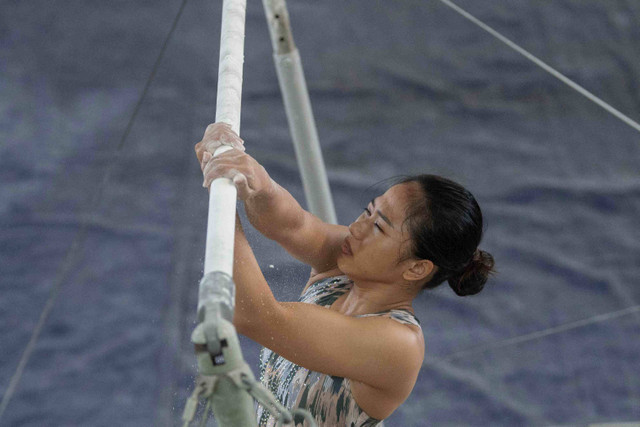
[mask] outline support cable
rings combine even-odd
[[[574,81],[564,75],[543,61],[498,32],[449,0],[438,0],[490,34],[553,76],[581,94],[636,130],[640,132],[640,124],[624,114]]]
[[[604,109],[628,125],[640,132],[640,124],[613,107],[589,91],[515,43],[449,0],[438,0],[459,14],[496,38],[544,70]],[[606,321],[630,314],[640,312],[640,304],[621,310],[594,316],[586,319],[515,337],[495,343],[490,344],[459,351],[438,359],[435,361],[449,361],[460,357],[483,352],[499,348],[545,337],[595,323]]]
[[[476,346],[465,350],[461,350],[448,355],[423,364],[422,366],[436,362],[445,362],[475,354],[486,352],[497,348],[501,348],[526,342],[546,337],[589,325],[603,322],[640,312],[640,305],[636,305],[627,308],[594,316],[584,319],[541,330],[485,345]]]
[[[106,168],[100,183],[95,191],[94,196],[88,210],[89,214],[82,217],[79,228],[61,266],[55,276],[54,284],[29,341],[22,355],[0,404],[0,421],[20,382],[22,375],[58,297],[65,282],[68,278],[71,271],[75,269],[83,253],[81,250],[85,243],[88,232],[89,222],[93,215],[97,211],[110,176],[118,158],[117,154],[121,151],[134,123],[136,118],[164,56],[166,50],[184,10],[188,0],[183,0],[154,64],[132,114],[114,152]]]

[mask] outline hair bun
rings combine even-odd
[[[449,278],[448,283],[457,295],[464,296],[476,294],[480,292],[483,288],[488,279],[489,275],[493,274],[494,260],[490,253],[477,249],[474,254],[472,259],[465,269]]]

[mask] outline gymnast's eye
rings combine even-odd
[[[371,212],[368,207],[363,208],[365,215],[369,217],[370,216],[372,215]],[[375,227],[379,229],[380,231],[384,233],[383,229],[381,228],[377,222],[374,222]]]

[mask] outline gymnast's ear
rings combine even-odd
[[[403,273],[403,278],[408,281],[412,282],[424,280],[430,276],[434,273],[435,267],[432,261],[428,260],[410,260],[408,265],[405,269]]]

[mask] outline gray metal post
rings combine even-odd
[[[288,122],[303,183],[306,198],[310,212],[329,223],[337,223],[334,205],[332,199],[309,97],[299,53],[294,43],[289,22],[289,16],[284,0],[263,0],[264,6],[274,50],[274,59],[287,116]]]

